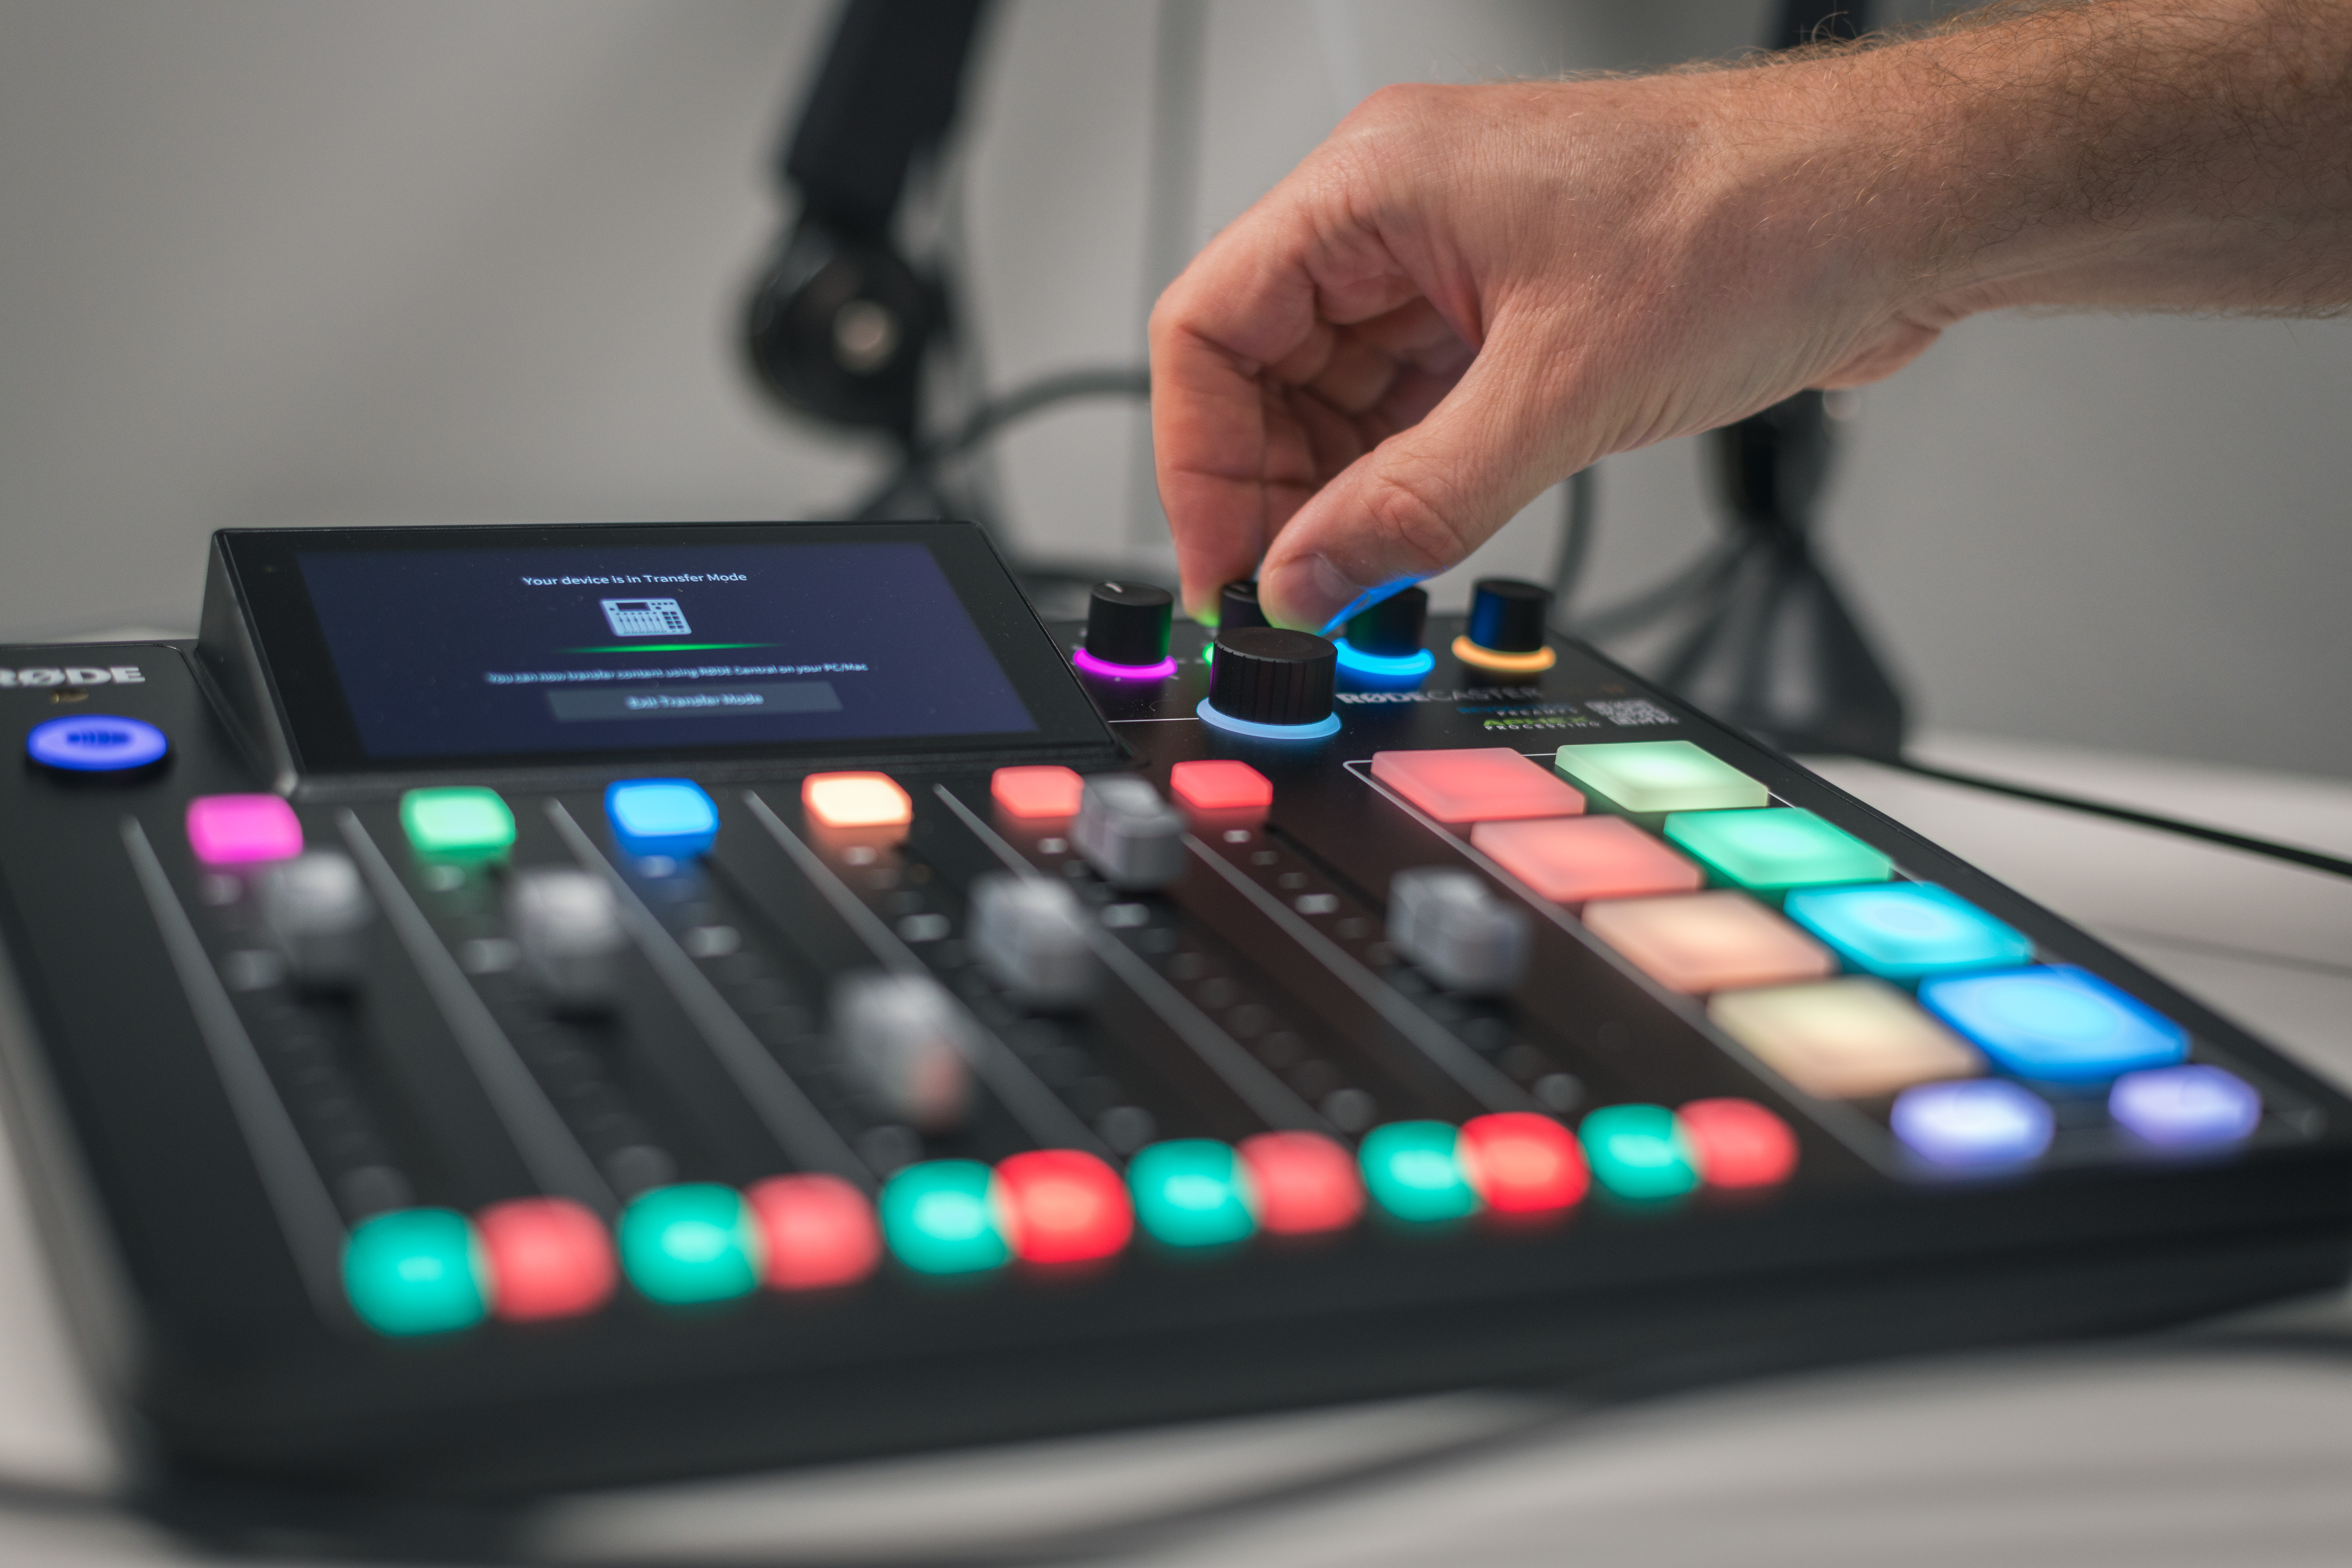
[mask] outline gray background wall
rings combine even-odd
[[[763,163],[824,33],[823,4],[400,0],[372,4],[64,0],[0,5],[0,637],[192,624],[203,535],[217,525],[822,516],[877,470],[877,448],[770,416],[740,374],[730,335],[741,284],[779,224]],[[2352,325],[2024,316],[1968,322],[1904,375],[1863,395],[1829,524],[1832,551],[1933,724],[2352,775],[2344,678],[2352,672],[2352,535],[2338,524],[2352,452],[2336,428],[2352,393]],[[1157,7],[1149,0],[1011,0],[990,42],[964,158],[969,286],[989,384],[1140,353]],[[1197,192],[1174,226],[1181,249],[1242,210],[1379,82],[1624,66],[1737,49],[1759,36],[1764,6],[1751,1],[1207,0]],[[1005,442],[996,466],[1017,541],[1100,556],[1134,529],[1137,417],[1100,405],[1050,415]],[[1685,442],[1610,460],[1592,595],[1613,598],[1698,546],[1710,528],[1695,454]],[[1547,503],[1486,550],[1473,569],[1542,570],[1555,527]]]

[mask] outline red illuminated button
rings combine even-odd
[[[911,821],[911,801],[906,791],[886,774],[867,771],[811,774],[803,782],[803,805],[813,821],[835,828],[898,826]]]
[[[1022,818],[1051,818],[1074,816],[1079,809],[1085,784],[1081,775],[1070,768],[1057,765],[1025,765],[997,768],[992,775],[991,793],[995,804],[1012,816]]]
[[[1078,1262],[1113,1256],[1124,1247],[1133,1233],[1133,1217],[1126,1185],[1118,1174],[1098,1158],[1077,1151],[1045,1150],[1013,1155],[996,1165],[995,1176],[1015,1255],[1028,1262],[1045,1264]]]
[[[188,840],[196,859],[208,866],[245,865],[293,858],[301,853],[305,843],[301,826],[289,802],[270,794],[203,795],[188,802],[184,818]]]
[[[1574,816],[1584,812],[1584,796],[1554,772],[1507,748],[1377,752],[1371,762],[1372,776],[1439,821],[1453,824],[1494,820]]]
[[[1548,1117],[1528,1112],[1503,1112],[1476,1117],[1462,1127],[1457,1149],[1466,1173],[1490,1210],[1505,1214],[1538,1213],[1570,1207],[1580,1200],[1590,1185],[1587,1165],[1580,1145],[1569,1130]]]
[[[1241,1143],[1238,1151],[1258,1189],[1261,1226],[1266,1232],[1278,1235],[1306,1235],[1338,1230],[1353,1224],[1362,1214],[1366,1200],[1357,1160],[1347,1149],[1329,1138],[1308,1131],[1276,1131],[1255,1135]]]
[[[882,1240],[872,1204],[854,1184],[839,1177],[818,1173],[772,1177],[752,1185],[745,1194],[766,1246],[765,1284],[780,1290],[816,1289],[855,1283],[872,1272],[881,1258]]]
[[[566,1198],[533,1197],[501,1202],[480,1212],[474,1221],[489,1262],[494,1313],[509,1321],[539,1321],[579,1315],[598,1309],[612,1294],[618,1278],[614,1246],[608,1228],[591,1210]]]
[[[1682,1106],[1675,1115],[1695,1151],[1700,1173],[1707,1186],[1722,1188],[1746,1188],[1770,1185],[1785,1180],[1794,1170],[1798,1157],[1797,1139],[1784,1121],[1765,1107],[1745,1099],[1723,1098],[1694,1101]]]
[[[1171,768],[1170,781],[1171,791],[1187,805],[1202,811],[1214,811],[1261,808],[1271,805],[1274,794],[1272,782],[1250,765],[1234,760],[1180,762]]]
[[[1472,844],[1540,895],[1559,903],[1575,905],[1593,900],[1696,890],[1705,880],[1700,868],[1625,819],[1610,816],[1479,823],[1472,832]]]

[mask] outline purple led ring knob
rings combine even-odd
[[[1083,647],[1074,651],[1073,663],[1082,672],[1118,679],[1156,679],[1174,675],[1176,667],[1169,653],[1174,596],[1168,590],[1148,584],[1108,582],[1096,585],[1090,595],[1087,630]]]

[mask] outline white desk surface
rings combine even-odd
[[[2352,1310],[2335,1296],[2170,1335],[2100,1347],[1907,1363],[1585,1411],[1534,1395],[1467,1394],[635,1492],[551,1507],[532,1538],[531,1555],[575,1562],[992,1563],[1043,1561],[1253,1568],[1529,1563],[1956,1565],[2279,1565],[2352,1563]],[[1839,784],[2079,923],[2337,1081],[2352,1087],[2352,882],[2147,830],[1840,761],[1821,765]],[[0,1161],[0,1563],[70,1564],[193,1563],[194,1551],[106,1505],[120,1468],[68,1348],[13,1162]],[[1919,748],[1925,758],[2352,856],[2352,785],[1977,737],[1942,736]]]

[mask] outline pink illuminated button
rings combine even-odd
[[[305,843],[301,825],[289,803],[277,795],[254,794],[200,796],[190,801],[185,811],[185,828],[192,850],[199,862],[215,867],[243,865],[292,858],[301,853]]]
[[[1274,1235],[1306,1235],[1339,1230],[1354,1224],[1364,1209],[1365,1196],[1357,1158],[1340,1144],[1320,1134],[1306,1131],[1276,1131],[1254,1135],[1239,1144],[1239,1152],[1258,1191],[1261,1228]]]
[[[1453,824],[1507,819],[1574,816],[1584,812],[1584,796],[1552,771],[1507,748],[1377,752],[1371,762],[1372,776],[1439,821]]]
[[[1677,993],[1696,994],[1821,977],[1834,973],[1837,965],[1831,952],[1745,893],[1728,890],[1593,902],[1582,911],[1586,926],[1654,979]]]
[[[1272,782],[1250,765],[1237,761],[1210,760],[1178,763],[1171,770],[1170,785],[1172,793],[1187,805],[1202,811],[1239,810],[1269,806],[1274,794]]]
[[[995,804],[1008,815],[1017,818],[1055,818],[1074,816],[1079,809],[1085,784],[1081,775],[1070,768],[1057,765],[1024,765],[996,768],[992,776],[991,794]]]
[[[604,1224],[588,1208],[566,1198],[535,1197],[501,1202],[478,1214],[475,1224],[489,1263],[495,1315],[509,1321],[537,1321],[581,1315],[599,1308],[612,1294],[618,1278],[613,1240]]]
[[[839,828],[897,826],[911,822],[911,801],[906,791],[886,774],[870,772],[841,772],[812,774],[803,781],[803,805],[812,819],[824,826]]]
[[[1736,1098],[1717,1098],[1688,1102],[1678,1110],[1675,1116],[1696,1153],[1701,1177],[1708,1186],[1728,1190],[1779,1184],[1793,1172],[1798,1159],[1798,1142],[1785,1121],[1755,1101]]]
[[[1528,1112],[1502,1112],[1475,1117],[1462,1127],[1458,1148],[1464,1169],[1489,1209],[1501,1214],[1534,1214],[1567,1208],[1581,1200],[1590,1186],[1589,1170],[1580,1142],[1569,1130],[1549,1117]]]
[[[1581,816],[1480,823],[1472,831],[1472,844],[1546,899],[1574,906],[1589,900],[1697,890],[1705,878],[1699,867],[1621,816]]]
[[[1026,1262],[1045,1264],[1086,1262],[1113,1256],[1125,1247],[1133,1234],[1134,1217],[1129,1193],[1121,1176],[1100,1159],[1078,1150],[1037,1150],[1013,1155],[996,1165],[994,1179],[1014,1252]]]
[[[766,1246],[765,1284],[779,1290],[817,1289],[856,1283],[872,1272],[881,1258],[883,1243],[872,1203],[854,1184],[835,1175],[803,1173],[769,1178],[751,1186],[745,1195]]]

